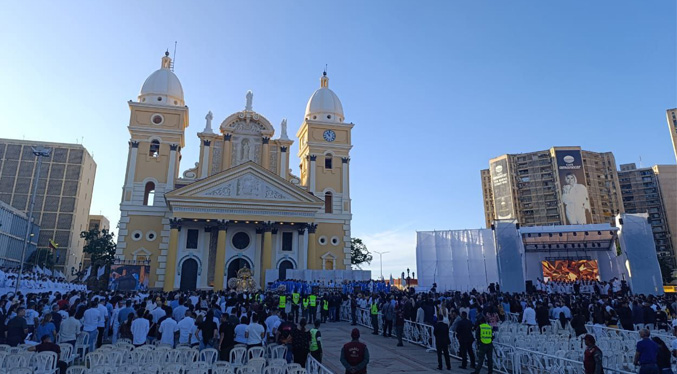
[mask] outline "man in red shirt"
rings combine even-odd
[[[356,328],[354,328],[351,333],[352,341],[344,345],[341,351],[340,360],[343,365],[346,369],[345,374],[367,374],[367,365],[369,362],[369,352],[366,345],[359,341],[360,331]]]

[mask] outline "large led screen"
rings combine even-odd
[[[599,280],[599,270],[597,260],[555,260],[553,261],[542,261],[543,274],[544,280],[557,281],[593,280]]]

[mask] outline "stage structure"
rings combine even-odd
[[[562,280],[592,279],[606,281],[615,278],[626,280],[634,293],[653,294],[662,294],[662,280],[651,230],[646,214],[623,214],[616,217],[616,228],[607,223],[599,224],[520,227],[515,220],[499,220],[494,222],[491,229],[417,232],[417,264],[421,289],[430,289],[435,282],[440,290],[486,290],[490,283],[498,282],[502,291],[513,292],[525,292],[528,283],[535,283],[537,279]]]

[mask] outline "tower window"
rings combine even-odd
[[[198,247],[198,242],[199,230],[195,229],[189,229],[188,231],[187,229],[186,244],[186,248],[189,249],[197,249]]]
[[[152,182],[148,182],[145,187],[143,205],[148,206],[153,206],[154,200],[155,188],[155,184]]]
[[[150,145],[149,152],[149,156],[155,158],[156,158],[159,156],[160,144],[158,140],[153,140]]]
[[[293,233],[291,232],[283,232],[282,235],[282,251],[292,251],[293,247]]]
[[[331,192],[326,192],[325,195],[325,213],[333,213],[333,196]]]
[[[333,157],[331,154],[327,154],[325,157],[325,169],[332,169],[332,163]]]

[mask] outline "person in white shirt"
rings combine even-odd
[[[276,325],[279,325],[280,321],[280,317],[278,315],[279,311],[275,311],[267,318],[266,318],[265,322],[267,334],[268,339],[271,340],[274,338]]]
[[[161,344],[165,344],[170,346],[173,348],[175,344],[175,333],[179,331],[178,323],[170,316],[163,320],[159,327],[159,331],[161,335]]]
[[[166,315],[165,311],[162,309],[160,300],[159,302],[158,300],[156,303],[156,308],[154,309],[150,312],[152,316],[153,320],[153,323],[158,323],[159,320]]]
[[[245,315],[244,314],[241,318],[240,322],[241,323],[236,326],[234,330],[235,336],[234,341],[238,344],[247,344],[247,339],[245,335],[249,322],[249,318]]]
[[[101,313],[98,308],[98,304],[96,301],[92,301],[89,308],[84,313],[82,323],[83,321],[83,331],[88,333],[89,337],[90,351],[94,351],[95,345],[97,338],[99,332],[97,328],[101,317]]]
[[[112,344],[115,344],[117,342],[120,324],[118,316],[120,311],[124,306],[124,302],[121,298],[116,304],[110,319],[110,323],[109,324],[113,331],[112,336]]]
[[[187,311],[184,318],[178,322],[177,326],[179,333],[179,344],[190,344],[191,334],[195,325],[195,320],[191,316],[191,312]]]
[[[133,339],[132,343],[137,347],[145,344],[147,339],[150,328],[150,324],[147,318],[137,316],[137,318],[133,320],[131,328]]]
[[[532,306],[530,302],[524,310],[523,314],[522,323],[530,326],[534,326],[537,325],[536,319],[536,315],[535,311]]]
[[[245,337],[247,340],[247,347],[248,349],[255,346],[262,346],[265,334],[265,330],[263,326],[259,323],[260,319],[258,315],[253,315],[251,323],[247,327],[245,333]]]
[[[77,336],[80,332],[82,328],[82,323],[78,320],[74,318],[74,311],[71,311],[68,318],[61,322],[59,331],[60,337],[60,342],[70,344],[74,347]]]
[[[97,308],[99,310],[100,314],[99,320],[97,326],[99,332],[97,338],[97,342],[96,347],[99,348],[103,344],[103,340],[105,335],[105,331],[106,323],[109,317],[109,313],[107,307],[106,309],[105,302],[106,302],[104,298],[100,298]]]

